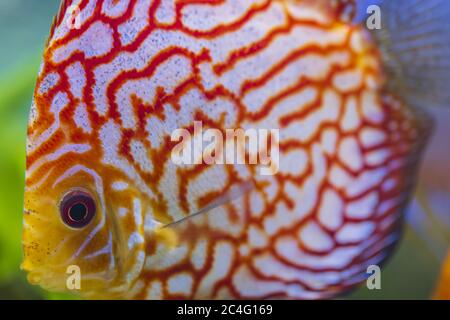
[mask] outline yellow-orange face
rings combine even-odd
[[[77,294],[88,297],[116,297],[127,291],[130,285],[140,272],[144,258],[143,215],[146,205],[141,193],[135,190],[124,175],[120,175],[109,166],[104,164],[107,151],[103,149],[102,138],[106,139],[105,133],[100,133],[100,138],[89,143],[76,138],[76,130],[61,121],[59,126],[46,129],[41,126],[48,118],[46,99],[41,99],[37,91],[29,129],[28,143],[23,238],[24,259],[22,268],[28,272],[29,281],[52,291],[72,291]]]

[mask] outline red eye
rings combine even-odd
[[[73,191],[66,195],[63,199],[60,206],[60,211],[63,222],[70,227],[79,229],[84,227],[88,225],[92,220],[95,215],[96,211],[96,206],[95,201],[91,195],[85,192],[81,191]]]

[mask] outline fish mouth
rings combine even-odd
[[[64,276],[55,273],[47,270],[41,269],[36,269],[32,270],[27,268],[26,261],[21,264],[20,268],[27,273],[27,278],[28,282],[32,285],[37,285],[48,291],[55,292],[63,292],[67,291],[66,284],[66,280]]]
[[[69,293],[84,297],[88,297],[93,294],[108,296],[108,292],[107,288],[110,286],[104,286],[110,280],[103,276],[94,277],[90,277],[87,279],[80,275],[77,281],[79,286],[73,284],[73,276],[69,273],[48,270],[43,268],[35,269],[28,269],[26,260],[21,266],[21,269],[27,273],[27,279],[30,284],[39,286],[47,291],[61,293]]]

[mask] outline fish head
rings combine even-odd
[[[29,134],[25,196],[24,200],[23,255],[22,269],[28,272],[29,283],[37,284],[50,291],[64,292],[68,291],[84,297],[98,297],[113,298],[129,291],[130,287],[141,271],[144,261],[144,240],[143,213],[145,209],[142,193],[114,166],[102,164],[102,149],[93,142],[91,146],[78,144],[66,136],[57,149],[53,148],[54,140],[50,139],[44,142],[39,141],[40,134]],[[69,133],[71,129],[66,127],[63,132]]]

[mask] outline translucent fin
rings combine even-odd
[[[233,201],[239,198],[252,191],[254,187],[253,181],[247,181],[232,187],[225,193],[215,199],[206,206],[197,212],[190,215],[184,218],[164,226],[164,228],[172,227],[193,218],[194,217],[199,215],[204,214],[214,209],[224,205]]]
[[[179,244],[179,240],[178,235],[174,229],[164,227],[162,228],[158,228],[154,230],[155,242],[164,244],[165,247],[169,249],[173,249],[177,247]]]
[[[379,42],[389,81],[388,86],[392,93],[399,95],[410,105],[422,107],[450,107],[450,1],[446,0],[381,0],[382,29],[374,32],[375,36]]]

